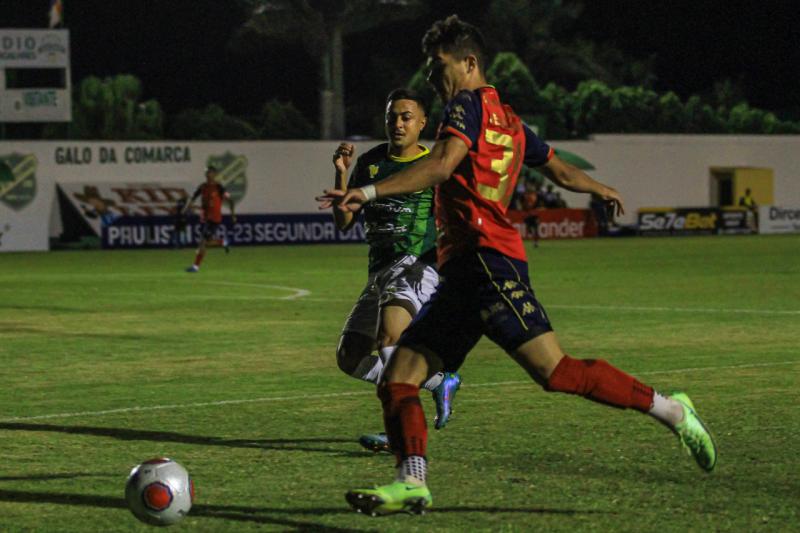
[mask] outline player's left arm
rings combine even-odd
[[[539,168],[549,179],[561,187],[574,192],[588,193],[592,193],[596,194],[604,200],[611,203],[615,208],[617,215],[624,214],[624,206],[622,198],[616,190],[604,184],[593,179],[583,171],[572,165],[562,160],[557,156],[554,153],[547,162]]]
[[[427,189],[447,180],[467,154],[469,149],[466,143],[457,136],[449,136],[436,142],[429,156],[378,182],[373,185],[374,189],[370,191],[367,187],[350,189],[346,191],[334,190],[326,190],[325,195],[317,200],[329,197],[342,198],[338,205],[343,211],[357,211],[363,204],[376,198],[406,194]]]
[[[227,201],[231,217],[231,221],[235,224],[237,221],[234,207],[234,203],[230,194],[222,184],[218,184],[219,191],[222,198]]]

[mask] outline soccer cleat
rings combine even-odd
[[[674,392],[669,396],[674,400],[682,404],[684,412],[684,420],[675,426],[674,431],[678,436],[683,447],[695,460],[700,467],[707,472],[711,472],[715,467],[717,459],[716,445],[710,432],[696,412],[690,398],[684,392]]]
[[[199,272],[199,267],[196,265],[191,265],[190,267],[186,268],[186,272],[191,273],[195,273]]]
[[[383,432],[378,434],[370,434],[362,435],[359,439],[359,444],[366,449],[376,453],[383,452],[387,452],[391,453],[391,449],[389,443],[387,435]]]
[[[432,391],[437,413],[434,419],[434,426],[437,430],[445,427],[452,413],[452,406],[455,396],[461,385],[461,379],[458,373],[444,373],[443,381]]]
[[[421,515],[432,505],[432,499],[429,489],[424,485],[420,486],[403,482],[397,481],[392,483],[371,489],[357,489],[350,491],[346,494],[346,500],[357,512],[372,516],[383,515],[403,512]]]

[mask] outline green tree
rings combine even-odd
[[[213,104],[202,110],[194,109],[189,109],[181,112],[173,118],[169,126],[168,131],[170,138],[185,140],[248,140],[258,138],[258,131],[246,121],[227,114],[220,106]]]
[[[539,92],[539,97],[541,105],[540,113],[543,118],[543,128],[542,135],[549,139],[567,139],[576,136],[572,129],[572,117],[573,95],[560,86],[550,82],[546,87]]]
[[[512,106],[518,114],[527,114],[539,112],[541,106],[538,95],[539,88],[531,72],[514,52],[499,52],[495,57],[486,71],[487,80],[496,87],[504,102]]]
[[[261,122],[260,137],[266,139],[312,139],[317,137],[317,130],[291,102],[283,102],[272,100],[264,105],[261,114]]]
[[[538,80],[556,83],[569,88],[576,87],[579,82],[591,79],[597,79],[611,86],[629,84],[650,86],[655,79],[653,72],[654,58],[636,59],[614,46],[577,38],[579,27],[578,20],[583,10],[583,2],[576,0],[492,0],[484,17],[478,22],[484,32],[487,42],[496,51],[513,51],[521,58]]]
[[[301,43],[312,57],[319,60],[320,82],[320,129],[322,139],[336,139],[345,137],[344,73],[343,62],[344,39],[347,34],[363,31],[385,23],[415,17],[424,7],[424,3],[418,0],[247,0],[248,4],[253,8],[249,19],[240,30],[233,42],[235,48],[237,42],[249,35],[257,38],[276,39],[287,42]]]
[[[83,79],[79,85],[73,101],[73,121],[66,129],[66,137],[73,139],[98,139],[102,140],[125,139],[155,139],[163,137],[163,115],[159,102],[152,100],[141,102],[142,89],[141,82],[133,75],[118,75],[103,79],[92,76]]]
[[[442,118],[443,110],[443,104],[437,93],[427,81],[427,71],[426,66],[424,62],[414,74],[408,83],[408,87],[420,93],[427,104],[428,108],[428,121],[426,127],[421,134],[421,138],[432,139],[435,137],[437,127]],[[383,117],[381,117],[380,136],[384,136],[383,129]]]
[[[687,101],[685,105],[685,110],[686,122],[683,131],[687,133],[692,133],[696,134],[705,133],[709,134],[718,133],[722,133],[726,130],[723,121],[715,110],[709,105],[703,102],[699,96],[693,95]]]
[[[662,133],[679,133],[684,132],[688,124],[688,116],[684,105],[676,94],[670,91],[664,94],[659,97],[657,107],[658,111],[656,116],[655,125],[655,131]]]
[[[599,131],[607,131],[604,125],[610,120],[612,101],[612,91],[605,83],[595,80],[591,80],[580,83],[574,92],[571,101],[571,116],[576,136],[582,138]]]

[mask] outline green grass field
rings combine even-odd
[[[462,367],[464,382],[450,426],[429,436],[430,482],[435,508],[425,516],[364,517],[350,511],[342,498],[347,489],[391,480],[393,459],[360,450],[355,438],[381,428],[380,407],[371,387],[339,372],[333,355],[341,326],[366,277],[366,249],[362,246],[266,247],[211,251],[199,275],[185,274],[192,250],[0,254],[0,531],[106,532],[150,530],[127,511],[122,496],[128,470],[147,458],[166,454],[188,467],[198,487],[195,507],[175,531],[754,531],[797,530],[800,517],[798,444],[800,428],[800,236],[549,241],[530,253],[533,282],[568,354],[606,359],[660,389],[686,389],[717,437],[720,455],[717,470],[708,476],[681,452],[673,435],[646,416],[596,405],[580,398],[544,393],[498,348],[483,340]],[[434,406],[425,396],[426,412],[431,420]]]

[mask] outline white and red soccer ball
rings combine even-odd
[[[163,526],[173,524],[181,520],[190,511],[194,497],[194,485],[186,469],[176,462],[168,458],[153,458],[133,468],[126,483],[125,492],[125,497],[131,511],[139,520],[152,525]]]

